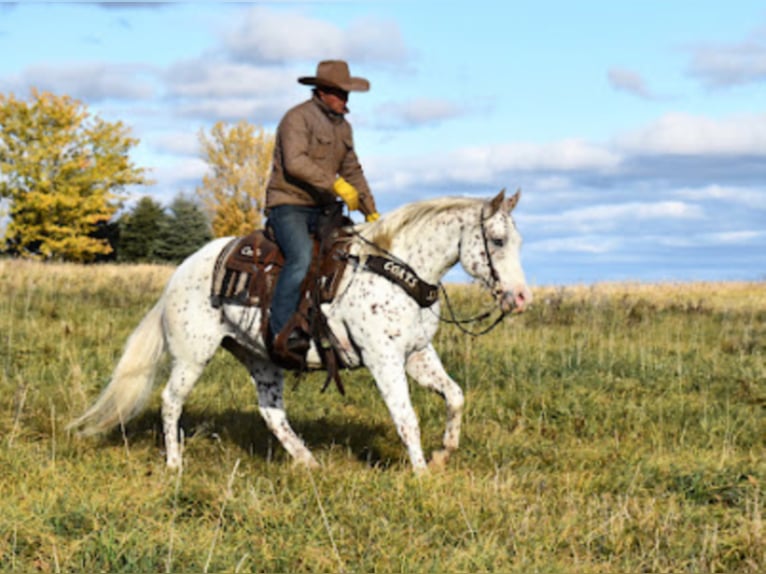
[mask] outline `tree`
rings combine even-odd
[[[113,220],[99,222],[91,235],[92,237],[106,241],[112,250],[106,254],[95,255],[93,262],[111,262],[117,260],[117,255],[120,227],[120,223],[119,219],[111,219]]]
[[[126,262],[151,262],[160,259],[159,253],[161,244],[161,237],[168,223],[164,208],[157,202],[150,197],[146,196],[141,198],[132,211],[123,215],[120,219],[120,231],[118,245],[118,260]]]
[[[213,238],[212,233],[208,219],[199,204],[180,193],[174,199],[169,208],[169,214],[164,228],[160,235],[160,241],[158,255],[161,259],[175,263],[179,263]]]
[[[143,170],[130,163],[128,153],[139,141],[128,136],[129,131],[121,122],[111,123],[90,115],[82,103],[67,97],[33,90],[30,102],[18,100],[12,95],[0,95],[0,198],[7,199],[10,221],[5,232],[6,243],[11,250],[23,256],[76,261],[89,261],[112,250],[108,241],[94,233],[99,225],[109,221],[120,207],[125,185],[148,184]]]
[[[203,130],[199,134],[203,158],[210,165],[212,173],[204,176],[202,186],[196,189],[211,219],[213,234],[217,237],[228,235],[243,235],[262,225],[262,212],[274,147],[274,135],[243,121],[233,126],[229,126],[222,122],[215,123],[208,136]]]

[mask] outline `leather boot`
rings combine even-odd
[[[284,368],[302,370],[306,370],[306,355],[310,346],[310,338],[305,332],[297,323],[294,315],[275,337],[269,328],[270,338],[270,343],[268,346],[269,353],[273,362]]]

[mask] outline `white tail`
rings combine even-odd
[[[162,326],[162,318],[164,303],[164,296],[149,312],[130,336],[110,381],[97,400],[83,415],[69,424],[67,429],[80,429],[81,435],[90,435],[106,431],[119,424],[124,424],[142,410],[152,390],[156,368],[164,352],[165,344]]]

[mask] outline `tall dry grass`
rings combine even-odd
[[[507,320],[488,336],[473,338],[445,325],[434,341],[448,370],[463,386],[467,398],[462,446],[445,471],[416,480],[384,406],[366,371],[344,374],[347,396],[319,392],[322,376],[289,377],[286,401],[291,419],[324,466],[315,474],[294,467],[258,418],[254,392],[243,369],[223,353],[214,359],[187,403],[183,419],[186,466],[181,474],[165,470],[157,389],[147,411],[124,428],[99,439],[80,440],[63,432],[64,426],[95,398],[118,358],[126,337],[157,298],[172,268],[150,266],[73,266],[0,260],[0,572],[151,571],[270,572],[338,571],[359,572],[761,572],[766,570],[764,515],[766,371],[766,289],[763,283],[625,284],[535,289],[536,303],[527,314]],[[438,448],[444,422],[442,400],[413,385],[412,392],[427,450]],[[468,285],[449,288],[458,313],[467,316],[485,307],[489,300]]]

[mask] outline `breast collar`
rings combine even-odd
[[[369,255],[362,258],[355,255],[348,255],[349,262],[356,268],[374,273],[387,279],[400,287],[423,308],[431,307],[439,298],[439,287],[422,280],[413,269],[403,262],[388,257],[376,255]]]

